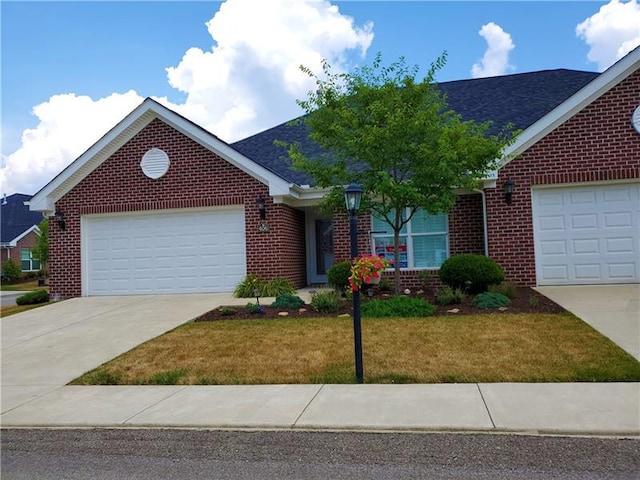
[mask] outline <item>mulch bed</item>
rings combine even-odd
[[[552,314],[565,312],[565,310],[557,304],[529,287],[518,287],[516,297],[512,300],[510,305],[503,310],[490,310],[477,308],[472,304],[473,296],[468,295],[463,303],[443,306],[436,304],[434,297],[434,292],[414,292],[411,296],[424,298],[437,308],[433,316],[452,316],[497,313],[511,314],[516,313],[529,313]],[[309,304],[300,309],[292,309],[274,308],[265,305],[265,311],[261,313],[251,313],[243,306],[229,306],[235,313],[224,315],[220,312],[224,307],[212,310],[196,318],[195,322],[241,319],[263,319],[282,318],[281,312],[287,312],[286,318],[307,318],[323,316],[352,315],[352,309],[351,302],[345,300],[337,314],[320,314],[312,309]],[[373,289],[373,298],[387,298],[392,295]],[[247,299],[247,303],[255,303],[255,299]],[[362,298],[363,302],[368,300]]]

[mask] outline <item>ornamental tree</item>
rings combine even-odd
[[[433,63],[422,80],[417,80],[418,66],[408,67],[403,57],[388,66],[383,66],[378,53],[372,65],[357,68],[351,73],[334,73],[328,63],[324,61],[322,74],[317,75],[304,66],[300,69],[316,81],[316,90],[309,92],[307,99],[297,101],[307,114],[299,120],[309,128],[309,137],[323,148],[324,153],[313,157],[304,154],[300,144],[287,144],[293,167],[312,175],[318,187],[330,189],[323,203],[323,209],[334,212],[344,208],[343,194],[345,185],[356,181],[364,190],[362,206],[389,224],[394,234],[395,291],[400,291],[399,250],[400,232],[418,210],[422,209],[431,214],[446,212],[456,203],[454,189],[473,189],[478,187],[478,181],[494,168],[504,149],[516,136],[507,128],[497,134],[488,135],[491,123],[466,121],[449,108],[435,81],[435,75],[446,63],[446,52]]]

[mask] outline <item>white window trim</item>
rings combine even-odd
[[[449,218],[448,213],[444,213],[445,217],[446,227],[445,231],[412,234],[411,229],[411,221],[406,224],[406,233],[401,233],[400,238],[406,238],[407,252],[407,261],[408,267],[401,267],[399,271],[414,271],[439,270],[440,267],[414,267],[413,240],[414,237],[425,236],[438,236],[445,235],[446,239],[446,250],[445,259],[450,257],[450,252]],[[394,236],[393,231],[391,233],[379,234],[373,233],[374,214],[372,212],[371,217],[371,231],[370,242],[371,254],[375,256],[375,242],[376,238],[390,238],[392,241]],[[386,270],[390,271],[393,270],[393,267]]]

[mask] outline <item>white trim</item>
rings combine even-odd
[[[151,99],[147,98],[129,114],[38,192],[28,201],[31,211],[41,211],[51,216],[55,209],[55,202],[61,198],[134,136],[152,121],[157,118],[216,154],[262,183],[269,186],[270,195],[287,195],[293,185],[246,157],[212,134],[173,111]]]
[[[515,143],[506,149],[503,156],[504,160],[500,167],[504,167],[513,160],[516,156],[521,154],[551,132],[609,91],[616,85],[628,77],[640,68],[640,45],[632,51],[550,112],[535,122],[519,135]]]

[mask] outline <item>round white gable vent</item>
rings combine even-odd
[[[152,148],[143,155],[140,165],[143,172],[146,176],[152,179],[158,179],[167,173],[170,165],[170,161],[168,156],[164,151],[157,148]]]

